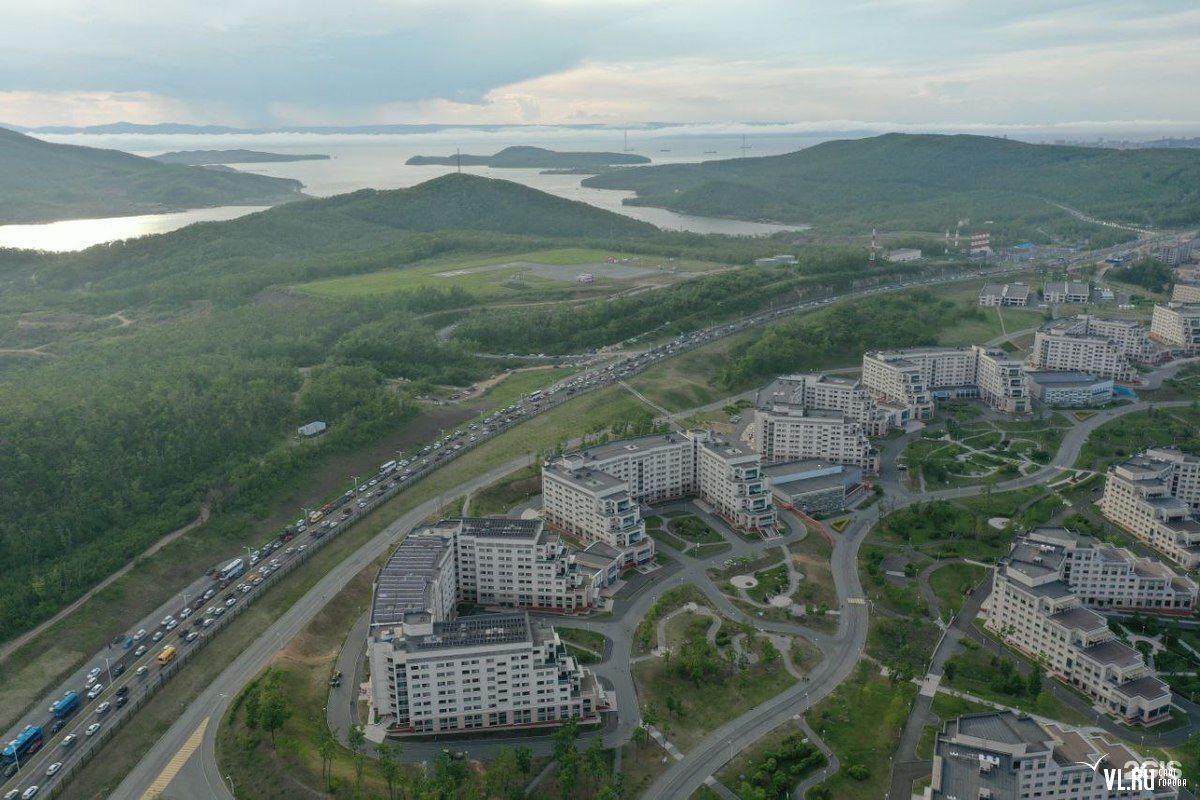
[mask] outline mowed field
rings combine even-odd
[[[290,287],[291,291],[326,298],[340,298],[383,295],[423,288],[460,288],[482,296],[500,297],[526,293],[533,289],[549,290],[578,289],[596,291],[623,288],[631,283],[663,284],[686,279],[700,273],[727,268],[711,262],[665,258],[582,248],[562,248],[466,260],[438,259],[366,274],[297,284]],[[595,282],[581,283],[576,280],[582,274],[593,274]]]

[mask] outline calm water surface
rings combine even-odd
[[[452,155],[458,147],[463,153],[490,154],[512,145],[534,145],[556,150],[605,151],[620,152],[625,146],[620,132],[573,132],[539,130],[519,132],[448,131],[435,134],[375,135],[264,134],[258,135],[59,135],[42,137],[50,141],[121,150],[147,156],[174,150],[243,148],[280,153],[323,153],[332,156],[331,160],[235,165],[238,170],[300,180],[309,196],[324,197],[365,188],[390,189],[409,187],[453,171],[453,166],[407,166],[404,162],[413,155]],[[75,251],[101,243],[171,231],[196,222],[230,219],[262,210],[262,206],[226,206],[164,214],[66,221],[34,225],[0,225],[0,246],[53,251]],[[803,228],[684,215],[662,209],[621,205],[634,193],[581,187],[580,175],[542,175],[536,169],[463,168],[463,172],[507,179],[568,199],[584,202],[671,230],[753,236]],[[631,132],[628,148],[658,164],[789,153],[823,140],[798,135],[753,137],[743,152],[741,136],[680,137]]]

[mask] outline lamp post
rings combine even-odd
[[[233,794],[236,798],[236,789],[232,780],[231,776],[227,774],[224,776],[229,785],[231,794]]]
[[[354,495],[357,496],[358,491],[357,490],[359,476],[353,476],[352,474],[351,478],[353,482]]]
[[[108,678],[109,683],[111,687],[113,680],[110,665],[110,658],[106,656],[104,660],[106,665],[106,671]]]

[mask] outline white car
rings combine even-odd
[[[222,606],[223,607],[216,607],[212,612],[214,617],[219,617],[225,613],[226,608]]]
[[[63,766],[62,762],[55,762],[48,766],[46,773],[46,777],[50,777],[57,773]]]
[[[252,586],[250,585],[242,585],[241,591],[244,595],[252,590]]]
[[[108,701],[103,701],[95,710],[96,716],[102,716],[107,713],[111,707],[111,703]]]
[[[237,601],[237,597],[229,597],[225,602],[225,607],[232,607]]]
[[[99,676],[92,676],[90,674],[85,682],[85,688],[92,687],[96,682]]]
[[[211,617],[207,617],[202,621],[202,626],[206,628],[211,626],[216,621]]]
[[[89,725],[84,734],[89,737],[93,736],[101,727],[100,723],[96,722]]]
[[[94,699],[102,692],[104,688],[103,684],[99,683],[95,683],[89,690],[87,694],[89,700]]]
[[[102,671],[100,667],[96,667],[90,670],[88,674],[88,678],[98,678]]]
[[[192,613],[192,608],[188,607],[181,610],[179,614],[180,619],[186,619],[190,617]]]
[[[144,677],[148,672],[148,666],[144,665],[136,669],[135,675],[139,677]]]
[[[139,645],[134,652],[135,657],[141,657],[147,651],[147,647],[144,645]]]
[[[174,620],[174,618],[172,615],[168,614],[160,623],[161,626],[166,626]]]
[[[65,736],[61,743],[61,747],[65,749],[70,747],[74,744],[78,737],[76,734],[72,733]]]
[[[178,623],[176,620],[172,619],[166,626],[166,631],[172,631],[177,627]]]
[[[163,631],[156,631],[151,638],[153,642],[157,642],[161,640],[164,636]]]
[[[134,634],[133,639],[136,641],[140,641],[147,636],[147,631],[144,629],[140,629]]]
[[[22,800],[30,800],[38,794],[39,788],[37,785],[30,785],[21,795]]]
[[[199,637],[199,632],[192,630],[194,631],[189,632],[185,638],[186,642],[190,643],[194,641]]]

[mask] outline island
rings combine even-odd
[[[331,156],[324,154],[285,154],[239,149],[230,149],[226,150],[192,150],[167,152],[150,158],[161,163],[201,166],[249,163],[275,163],[314,160],[329,160]]]
[[[651,160],[643,156],[629,153],[595,152],[561,152],[527,146],[516,146],[506,148],[491,156],[463,154],[456,154],[448,156],[414,156],[406,161],[406,165],[483,166],[498,168],[533,168],[583,170],[592,169],[601,170],[609,166],[649,164]]]

